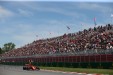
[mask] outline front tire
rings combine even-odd
[[[23,67],[23,71],[24,70],[27,68]]]

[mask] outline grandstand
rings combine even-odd
[[[52,38],[42,39],[34,41],[31,43],[24,46],[20,48],[15,49],[8,52],[0,55],[0,60],[2,64],[6,64],[21,65],[26,63],[31,59],[35,62],[32,62],[36,65],[48,66],[52,66],[69,67],[81,67],[85,68],[89,67],[96,68],[113,68],[113,25],[109,24],[105,25],[107,26],[100,26],[92,28],[86,29],[88,30],[84,29],[83,31],[78,31],[80,32],[74,33],[64,34],[64,35]]]

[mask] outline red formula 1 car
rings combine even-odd
[[[25,66],[23,66],[23,70],[40,70],[40,68],[31,64],[25,64]]]

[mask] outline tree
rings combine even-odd
[[[0,54],[2,54],[2,49],[0,47]]]
[[[11,42],[9,43],[4,44],[4,47],[1,49],[6,52],[15,48],[15,44]]]

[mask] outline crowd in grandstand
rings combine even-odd
[[[76,32],[78,33],[73,33],[65,34],[62,36],[51,38],[37,40],[20,48],[15,49],[5,53],[0,56],[4,57],[21,56],[27,56],[41,54],[39,55],[47,54],[66,53],[75,53],[85,51],[83,52],[90,50],[96,52],[94,53],[98,53],[98,51],[108,50],[109,49],[113,49],[113,25],[107,24],[109,25],[104,26],[100,26],[92,28],[86,29],[88,30],[84,29],[83,31]]]

